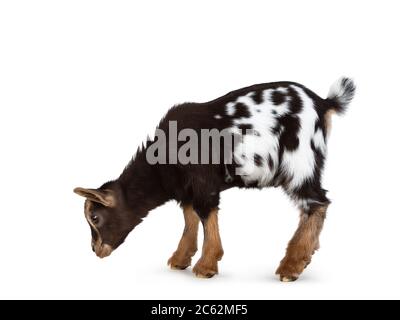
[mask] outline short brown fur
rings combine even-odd
[[[183,210],[185,222],[185,225],[182,237],[178,245],[177,250],[173,253],[172,257],[168,261],[168,265],[173,269],[178,269],[182,270],[186,268],[191,265],[191,259],[198,250],[197,244],[198,228],[200,219],[197,214],[193,209],[192,205],[183,206]]]
[[[92,239],[92,247],[93,249],[96,253],[101,251],[102,245],[102,240],[101,235],[97,228],[92,222],[90,218],[92,207],[93,209],[93,204],[91,200],[87,199],[85,202],[84,207],[84,211],[86,219],[91,227],[92,227],[97,236],[96,240]]]
[[[319,237],[326,215],[327,205],[323,206],[317,206],[311,209],[309,214],[302,212],[298,228],[288,245],[285,258],[281,262],[279,267],[276,272],[282,281],[292,281],[296,280],[305,268],[311,261],[311,258],[314,253],[319,247]]]
[[[204,240],[202,252],[202,256],[193,268],[193,272],[199,277],[205,278],[209,278],[213,276],[218,273],[218,261],[220,261],[224,253],[220,237],[218,223],[218,211],[215,207],[210,213],[208,217],[203,221],[204,233]]]
[[[332,115],[335,114],[335,110],[328,110],[325,114],[324,118],[325,122],[326,132],[329,137],[330,131],[331,133],[332,121]]]

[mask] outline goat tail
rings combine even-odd
[[[351,78],[342,77],[335,81],[330,88],[327,99],[330,103],[332,111],[333,110],[338,114],[343,114],[346,110],[351,101],[354,97],[356,89],[355,83]]]

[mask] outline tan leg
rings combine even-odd
[[[204,241],[203,245],[202,256],[193,268],[193,272],[199,277],[205,278],[209,278],[213,276],[218,273],[218,261],[222,259],[223,254],[223,250],[219,233],[218,222],[217,209],[213,209],[210,213],[207,219],[203,221],[204,233]]]
[[[326,215],[327,206],[318,206],[312,209],[308,214],[302,213],[301,216],[299,225],[297,230],[287,247],[286,255],[281,262],[279,267],[275,273],[280,276],[280,280],[286,282],[293,281],[297,279],[307,265],[311,262],[311,258],[313,254],[319,247],[319,236],[322,229],[324,220]]]
[[[172,256],[168,261],[168,265],[173,269],[177,269],[182,270],[187,268],[191,263],[191,259],[197,251],[197,245],[198,227],[200,219],[195,211],[191,205],[183,206],[183,210],[185,222],[185,226],[182,237],[178,245],[177,249]]]

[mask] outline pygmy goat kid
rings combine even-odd
[[[354,96],[355,86],[351,79],[341,77],[331,88],[327,98],[323,99],[302,85],[291,82],[278,82],[255,85],[237,90],[206,103],[186,103],[172,107],[159,124],[157,131],[163,133],[139,148],[136,155],[124,170],[118,179],[106,183],[97,189],[76,188],[74,192],[86,198],[85,205],[85,216],[92,232],[92,247],[97,256],[104,258],[123,243],[128,234],[145,218],[149,211],[172,199],[180,203],[183,209],[185,228],[177,249],[167,262],[172,269],[186,269],[191,263],[191,259],[197,250],[197,237],[199,222],[203,224],[204,236],[202,256],[192,269],[196,276],[209,278],[218,273],[218,261],[224,256],[218,228],[218,209],[220,192],[233,187],[248,188],[281,187],[299,207],[301,213],[299,226],[287,248],[286,254],[276,272],[282,281],[295,281],[311,260],[312,255],[319,247],[319,237],[330,201],[321,185],[321,175],[326,154],[331,115],[343,113]],[[229,148],[223,146],[221,138],[211,149],[202,147],[188,148],[186,138],[191,136],[188,132],[197,134],[198,139],[209,142],[214,136],[202,134],[204,130],[227,133],[235,139]],[[150,152],[156,145],[159,150],[153,154],[159,161],[148,160]],[[178,132],[171,132],[174,124]]]

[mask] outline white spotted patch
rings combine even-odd
[[[233,102],[229,102],[226,106],[226,113],[231,116],[235,114],[235,103],[242,103],[247,107],[250,117],[235,118],[230,131],[235,134],[243,134],[242,139],[234,148],[234,159],[238,166],[236,174],[240,175],[245,184],[255,183],[260,187],[268,186],[272,181],[279,168],[286,178],[289,190],[293,190],[302,185],[306,180],[311,178],[315,171],[315,162],[314,153],[311,147],[311,141],[324,154],[326,150],[325,140],[321,130],[315,131],[315,123],[318,119],[318,115],[315,110],[313,101],[300,86],[291,85],[290,89],[294,89],[302,103],[302,110],[296,115],[300,122],[300,128],[297,134],[299,141],[298,147],[292,151],[284,149],[279,166],[279,140],[283,129],[277,126],[279,118],[290,113],[290,96],[288,95],[283,103],[275,105],[271,99],[272,93],[276,90],[284,94],[289,94],[289,88],[281,87],[274,89],[267,89],[263,91],[263,102],[257,105],[252,98],[254,91],[239,97]],[[244,134],[238,129],[241,125],[245,127],[251,126],[253,133]],[[254,160],[255,156],[263,161],[257,165]],[[271,166],[267,163],[272,161],[275,165]]]
[[[298,148],[293,151],[289,151],[285,150],[283,154],[281,166],[286,173],[291,179],[289,185],[289,189],[293,190],[294,189],[301,186],[304,181],[312,177],[315,169],[315,160],[314,153],[311,147],[311,139],[313,138],[314,134],[315,123],[318,118],[318,115],[314,108],[313,100],[304,92],[304,90],[296,86],[291,87],[296,90],[302,102],[303,106],[302,110],[298,115],[300,122],[300,129],[298,134],[299,144]]]
[[[215,115],[214,118],[216,119],[220,119],[223,117],[220,115]]]
[[[237,101],[243,103],[248,109],[250,117],[239,118],[234,120],[234,126],[230,129],[234,133],[240,134],[239,125],[251,125],[253,133],[242,135],[242,141],[235,146],[234,155],[235,162],[240,166],[237,170],[237,174],[241,176],[243,180],[246,184],[257,182],[260,187],[265,186],[271,181],[275,174],[278,166],[274,166],[272,171],[268,165],[268,157],[271,157],[274,163],[278,163],[278,156],[279,136],[275,135],[272,130],[277,121],[275,117],[271,115],[271,110],[275,107],[270,98],[273,89],[269,89],[263,91],[264,102],[260,104],[255,103],[250,94],[238,98]],[[254,157],[256,155],[260,156],[262,160],[262,166],[255,165]],[[288,110],[288,106],[284,104],[279,106],[281,114]],[[227,104],[227,113],[229,107]]]

